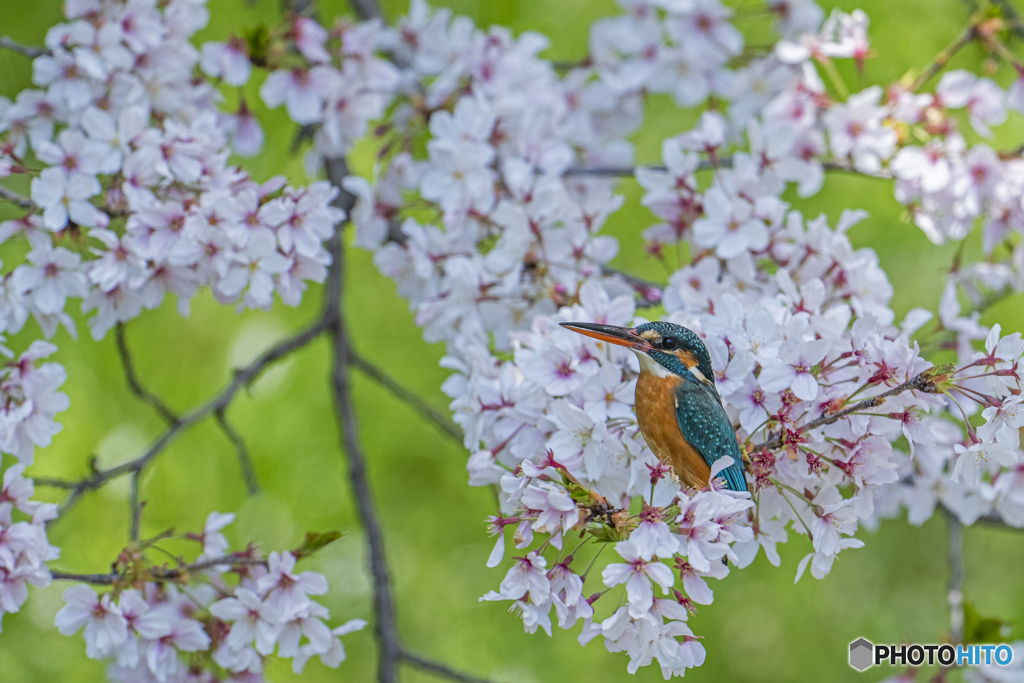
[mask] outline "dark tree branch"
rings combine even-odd
[[[236,452],[249,495],[256,495],[259,491],[258,481],[244,440],[240,434],[228,420],[226,416],[226,412],[223,408],[214,411],[214,417],[220,428],[231,442]]]
[[[34,208],[34,203],[29,199],[0,185],[0,199],[8,201],[22,208],[29,209]]]
[[[798,433],[804,433],[825,425],[833,423],[850,415],[874,408],[883,404],[887,398],[910,390],[927,391],[934,386],[933,382],[934,378],[933,368],[921,373],[904,383],[888,390],[876,396],[863,400],[835,413],[824,415],[798,428]],[[777,450],[783,448],[785,443],[781,434],[765,442],[750,446],[750,453],[766,450]]]
[[[8,37],[0,37],[0,48],[4,48],[18,53],[30,58],[35,58],[50,53],[46,48],[26,46],[16,42]]]
[[[462,447],[463,437],[461,430],[448,418],[417,395],[404,387],[379,368],[366,360],[350,348],[349,359],[350,364],[381,385],[397,398],[408,405],[426,419],[432,422]]]
[[[362,20],[378,19],[383,17],[380,5],[376,0],[350,0],[351,7],[356,15]]]
[[[403,660],[415,668],[431,673],[439,677],[445,678],[462,683],[489,683],[487,679],[480,678],[473,676],[454,670],[443,664],[425,658],[402,649],[400,654]]]
[[[248,365],[235,371],[233,379],[222,391],[207,402],[171,423],[161,435],[143,454],[132,460],[104,470],[96,470],[89,476],[77,482],[65,482],[57,480],[39,480],[39,484],[72,490],[61,509],[63,515],[84,492],[99,488],[111,480],[124,475],[139,472],[164,451],[177,435],[211,414],[226,409],[240,389],[248,386],[270,365],[314,340],[327,329],[326,319],[321,318],[305,330],[273,346]]]
[[[115,337],[118,351],[130,390],[141,400],[155,409],[168,424],[174,424],[179,420],[178,416],[157,396],[143,387],[135,372],[134,365],[127,343],[124,324],[119,322],[115,327]]]
[[[344,250],[341,232],[343,224],[338,228],[329,245],[332,256],[327,285],[327,303],[324,317],[333,341],[334,362],[332,387],[343,451],[347,454],[350,480],[359,517],[367,538],[369,566],[373,582],[373,597],[375,617],[374,631],[379,647],[377,680],[381,683],[395,683],[397,679],[397,666],[401,652],[382,530],[371,494],[366,467],[366,459],[358,437],[358,427],[352,402],[349,372],[352,356],[343,310],[344,282]],[[354,198],[341,187],[341,180],[347,173],[347,166],[343,159],[334,159],[327,163],[328,178],[340,190],[339,203],[345,208],[350,208]]]

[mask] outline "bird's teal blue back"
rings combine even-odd
[[[742,465],[742,454],[731,423],[725,411],[717,399],[717,393],[713,387],[695,380],[680,382],[677,392],[676,416],[683,436],[701,455],[710,467],[721,457],[728,456],[733,457],[733,464],[720,473],[729,489],[736,491],[748,491]]]

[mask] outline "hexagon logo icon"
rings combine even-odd
[[[863,671],[873,665],[873,644],[862,637],[850,643],[849,650],[849,665],[859,671]]]

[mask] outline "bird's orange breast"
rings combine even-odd
[[[708,484],[711,469],[702,456],[682,435],[676,415],[677,388],[683,378],[677,377],[660,377],[644,372],[638,379],[635,392],[636,413],[640,429],[649,447],[660,460],[670,465],[685,486],[693,488],[702,488]]]

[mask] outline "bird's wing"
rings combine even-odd
[[[720,476],[724,478],[729,489],[737,491],[746,491],[747,487],[744,475],[742,455],[731,423],[724,409],[707,389],[693,382],[682,381],[677,388],[676,417],[683,437],[698,451],[710,467],[717,460],[725,455],[733,458],[733,464],[721,472]]]

